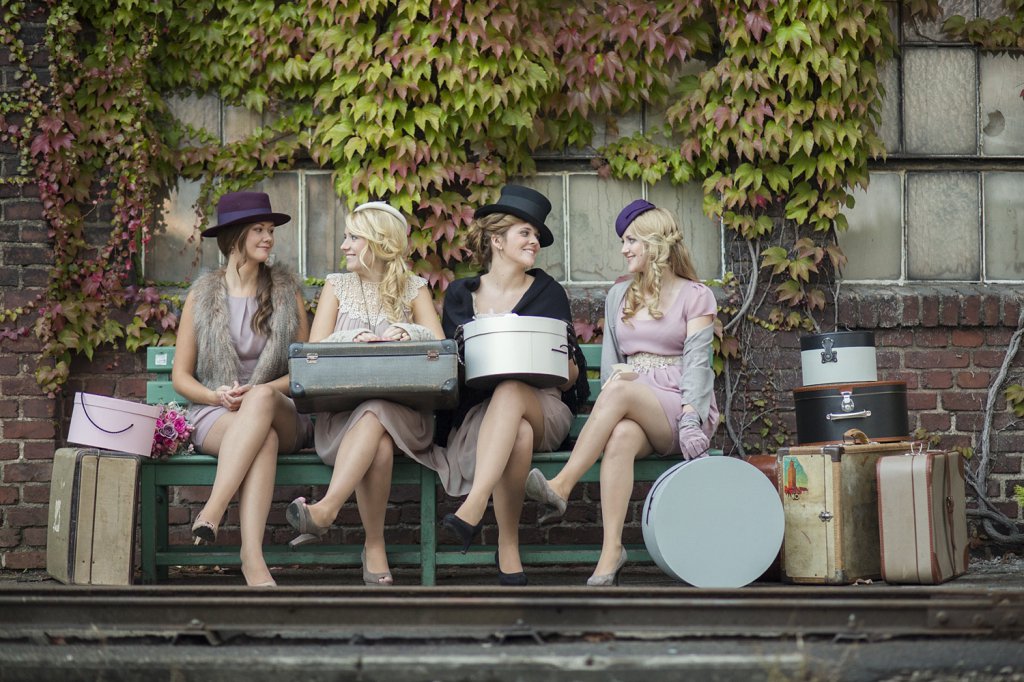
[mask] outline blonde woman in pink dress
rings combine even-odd
[[[687,460],[705,455],[719,417],[713,390],[714,374],[709,361],[717,305],[712,291],[698,279],[674,216],[644,200],[633,201],[621,212],[615,224],[631,279],[612,286],[606,300],[601,376],[605,384],[564,468],[549,482],[540,470],[532,469],[527,479],[526,496],[551,508],[558,515],[564,513],[570,493],[582,476],[603,455],[600,473],[601,506],[604,535],[601,555],[588,586],[615,585],[628,556],[622,544],[622,531],[633,487],[633,461],[657,453],[661,455],[682,454]]]
[[[360,517],[364,527],[363,578],[365,585],[381,586],[393,584],[384,542],[384,519],[390,488],[394,452],[401,451],[434,470],[444,453],[433,453],[433,414],[383,400],[368,400],[348,412],[316,414],[314,447],[323,461],[334,468],[328,490],[315,504],[300,496],[287,507],[286,519],[301,534],[293,544],[319,539],[327,532],[345,502],[355,493]],[[444,335],[426,280],[409,272],[407,261],[409,224],[398,210],[383,202],[370,202],[356,207],[348,216],[342,249],[348,272],[327,275],[311,329],[309,341],[368,342],[394,342],[444,339]]]

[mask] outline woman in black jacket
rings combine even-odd
[[[465,552],[477,538],[489,500],[493,497],[495,515],[499,531],[498,548],[495,559],[501,585],[526,585],[519,554],[518,529],[526,479],[533,451],[554,451],[567,437],[580,390],[586,394],[585,362],[571,331],[571,314],[567,293],[555,280],[534,265],[539,249],[554,243],[551,232],[544,222],[552,206],[546,197],[531,188],[510,185],[503,188],[498,202],[477,209],[467,237],[476,262],[484,271],[482,275],[454,281],[446,292],[442,323],[446,336],[454,337],[458,327],[479,315],[513,314],[554,318],[566,322],[568,342],[575,351],[570,355],[568,380],[561,386],[542,390],[517,380],[505,380],[490,391],[478,391],[462,386],[462,402],[451,417],[450,434],[443,418],[439,422],[438,440],[446,446],[449,494],[469,494],[458,510],[444,517],[441,524],[459,539]]]

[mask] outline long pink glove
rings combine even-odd
[[[705,455],[710,445],[709,439],[700,427],[700,420],[695,412],[686,412],[679,418],[678,425],[679,442],[684,459],[691,460]]]

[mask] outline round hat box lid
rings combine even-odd
[[[656,564],[668,574],[693,586],[707,588],[738,588],[753,582],[769,568],[780,550],[784,533],[784,513],[779,493],[768,478],[753,465],[734,457],[712,456],[681,463],[663,473],[651,488],[644,505],[642,526],[646,546]]]

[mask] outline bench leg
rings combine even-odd
[[[436,551],[437,547],[436,536],[437,513],[436,508],[436,486],[437,478],[435,472],[425,467],[421,467],[421,518],[420,522],[421,532],[420,544],[421,548],[421,585],[426,586],[434,586],[436,582]]]
[[[157,567],[157,548],[167,548],[168,534],[167,487],[157,487],[156,471],[153,465],[143,464],[139,480],[139,549],[141,555],[142,583],[155,583],[162,579],[167,580],[167,566]]]

